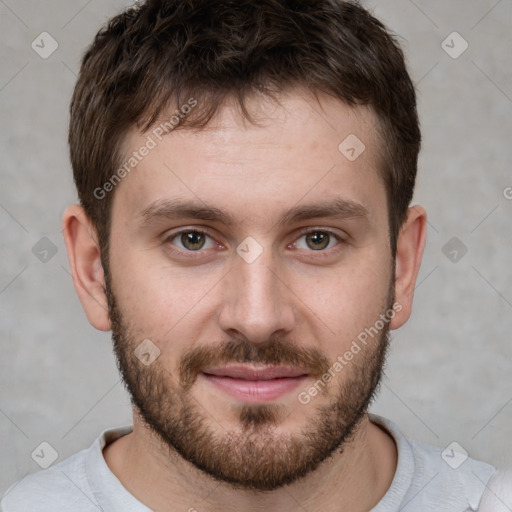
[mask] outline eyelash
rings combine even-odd
[[[309,234],[317,232],[328,234],[329,236],[334,238],[338,242],[335,246],[328,249],[320,250],[316,251],[312,250],[306,251],[313,254],[308,257],[326,257],[331,255],[333,250],[334,250],[345,241],[341,236],[327,229],[322,229],[312,227],[314,228],[306,228],[300,231],[299,235],[293,243],[286,245],[289,247],[297,242],[301,238]],[[165,238],[164,243],[173,246],[172,241],[184,233],[196,233],[204,235],[214,240],[217,245],[223,248],[224,246],[218,242],[205,230],[198,228],[194,228],[192,229],[183,229],[173,233]],[[193,258],[204,257],[205,248],[195,251],[179,249],[172,247],[172,251],[179,255],[187,254],[187,257]]]

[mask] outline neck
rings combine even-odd
[[[198,469],[169,448],[144,423],[138,415],[134,414],[134,431],[104,448],[103,455],[110,469],[132,495],[155,512],[201,511],[218,512],[234,511],[257,512],[272,510],[278,512],[301,510],[329,512],[340,512],[340,503],[344,504],[343,509],[358,512],[368,511],[378,503],[390,486],[396,469],[397,453],[395,444],[391,436],[364,416],[351,440],[315,470],[294,483],[271,492],[250,491],[235,489],[228,484],[218,482]]]

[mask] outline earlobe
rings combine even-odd
[[[393,319],[390,325],[392,329],[397,329],[407,322],[411,314],[415,285],[422,259],[426,238],[427,215],[425,210],[420,206],[414,206],[409,209],[407,217],[400,231],[397,244],[397,248],[395,268],[395,302],[399,303],[402,307],[400,312]]]
[[[81,206],[77,205],[71,205],[64,211],[62,223],[64,237],[74,286],[89,321],[96,328],[103,331],[111,330],[111,325],[108,313],[107,301],[104,289],[105,283],[100,251],[97,241],[96,232],[90,220]]]

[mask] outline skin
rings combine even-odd
[[[426,235],[426,213],[419,205],[411,208],[399,234],[396,261],[391,258],[385,188],[378,171],[380,149],[377,142],[374,113],[363,107],[351,108],[333,98],[320,95],[318,100],[303,90],[292,90],[281,96],[279,105],[257,97],[248,104],[258,118],[258,126],[242,120],[232,104],[227,103],[203,131],[176,130],[167,135],[114,190],[110,258],[111,283],[119,307],[135,339],[152,339],[161,351],[157,364],[174,376],[181,356],[193,347],[209,347],[238,334],[257,346],[282,333],[303,349],[316,348],[331,362],[346,351],[359,333],[376,322],[387,300],[390,283],[394,286],[394,299],[402,306],[389,323],[391,330],[401,327],[410,317],[414,287],[421,261]],[[393,439],[364,415],[352,439],[314,471],[290,485],[263,493],[217,482],[178,455],[169,452],[134,407],[134,430],[104,449],[104,457],[111,470],[135,497],[155,511],[202,510],[215,511],[306,510],[339,511],[340,503],[353,512],[368,510],[376,505],[389,488],[396,469],[397,455]],[[96,329],[109,330],[111,326],[104,289],[105,282],[95,230],[79,205],[67,208],[62,223],[75,287],[90,322]],[[190,389],[212,431],[220,434],[239,431],[239,409],[232,398],[198,380]],[[169,199],[192,201],[218,208],[233,217],[233,225],[193,218],[158,218],[144,224],[140,214],[150,206]],[[335,389],[305,405],[297,400],[298,390],[277,400],[286,412],[273,431],[277,438],[287,435],[299,437],[304,426],[316,418],[317,406],[327,405]],[[339,198],[363,206],[366,215],[347,218],[323,217],[280,223],[284,214],[298,205],[321,205]],[[184,228],[205,228],[211,238],[200,254],[188,252],[171,235]],[[304,230],[327,231],[339,236],[323,251],[313,251],[306,243]],[[351,163],[337,148],[349,134],[355,134],[367,147],[361,156]],[[264,252],[250,265],[235,252],[238,245],[251,235]],[[131,131],[124,142],[127,156],[144,144],[147,135]],[[342,372],[335,379],[340,386],[346,374]]]

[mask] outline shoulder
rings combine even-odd
[[[88,501],[92,511],[98,508],[89,500],[94,500],[92,493],[88,484],[85,468],[85,460],[88,449],[75,454],[61,462],[47,469],[29,475],[12,485],[6,492],[1,502],[0,512],[55,512],[76,504],[76,511],[89,510],[81,506],[83,502],[86,506]]]
[[[107,444],[128,433],[132,430],[132,426],[120,426],[103,431],[96,439],[91,446],[44,470],[29,475],[12,485],[6,492],[0,503],[0,512],[60,512],[70,510],[74,512],[82,512],[97,511],[102,509],[98,501],[98,494],[104,491],[109,495],[121,487],[109,470],[102,456],[102,450]]]
[[[404,512],[420,510],[442,512],[477,510],[487,483],[496,470],[492,465],[473,459],[459,443],[454,442],[443,448],[412,440],[404,436],[398,427],[391,421],[376,415],[370,415],[371,421],[388,431],[395,441],[398,451],[398,466],[390,491],[383,501],[387,504],[393,495],[393,505],[399,505]],[[388,510],[385,506],[382,510]]]
[[[479,512],[510,512],[512,509],[512,471],[508,469],[503,471],[499,471],[494,474],[488,483],[480,504]]]
[[[411,447],[419,475],[424,483],[430,482],[432,496],[445,496],[447,502],[451,502],[451,495],[455,501],[459,499],[472,509],[477,509],[488,482],[497,469],[488,463],[471,458],[465,449],[458,442],[452,442],[445,449],[416,441],[407,440]]]

